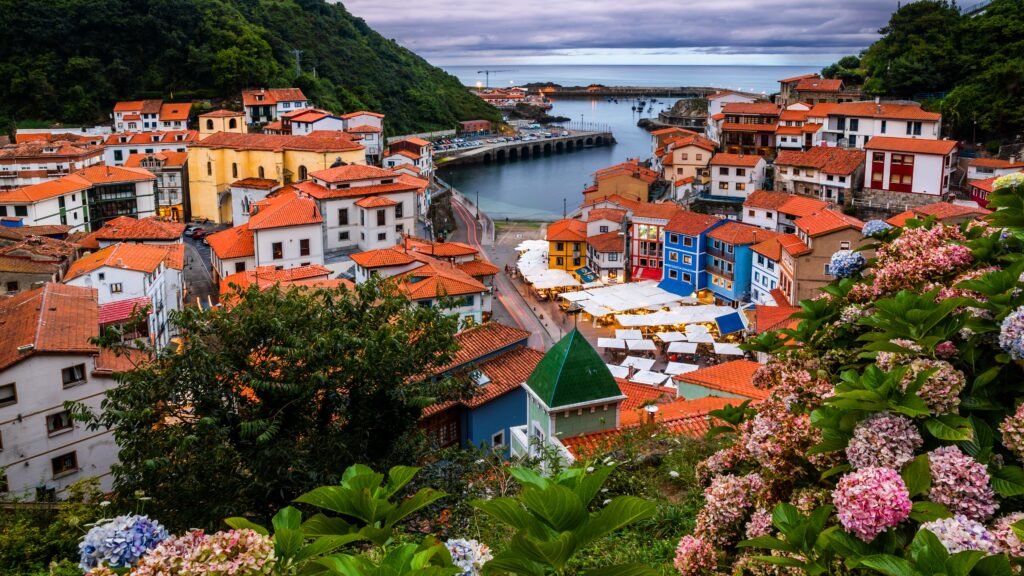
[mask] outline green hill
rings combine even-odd
[[[842,78],[848,83],[863,83],[868,94],[924,100],[927,107],[942,111],[946,128],[959,138],[978,141],[993,140],[993,144],[1012,138],[1024,132],[1024,0],[994,0],[979,10],[962,11],[956,3],[943,0],[922,0],[905,4],[893,14],[888,24],[879,31],[883,36],[858,57],[847,57],[824,69],[824,76]]]
[[[103,120],[116,100],[149,97],[182,100],[193,98],[237,98],[242,87],[298,86],[319,106],[338,112],[366,108],[387,113],[387,128],[392,134],[452,128],[456,121],[477,118],[500,119],[498,112],[467,92],[456,78],[428,64],[425,60],[372,30],[364,21],[349,14],[342,5],[318,0],[0,0],[0,27],[5,37],[0,44],[0,118],[6,126],[11,120],[47,119],[70,123]],[[295,77],[295,50],[302,50],[302,75]]]

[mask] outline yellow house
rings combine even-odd
[[[191,147],[188,161],[189,189],[193,218],[206,218],[219,223],[232,223],[232,215],[230,185],[236,181],[248,178],[272,179],[284,184],[307,180],[309,173],[344,164],[366,164],[364,147],[347,134],[339,132],[315,133],[303,136],[252,134],[221,132],[207,137]]]
[[[198,126],[200,140],[218,132],[247,133],[248,129],[245,120],[244,112],[219,109],[198,116],[199,121]]]
[[[661,161],[663,168],[663,178],[670,182],[677,181],[692,177],[701,184],[709,181],[708,165],[715,151],[716,147],[714,142],[699,135],[687,135],[667,141],[661,153]]]
[[[650,186],[659,178],[659,173],[640,165],[636,159],[614,166],[603,169],[595,173],[595,185],[584,191],[586,201],[616,195],[632,200],[643,202],[649,201]]]
[[[549,244],[549,269],[558,269],[565,270],[573,274],[578,280],[575,270],[587,266],[587,224],[579,220],[565,219],[550,224],[547,229],[547,240]]]

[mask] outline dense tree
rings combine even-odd
[[[424,375],[453,359],[457,321],[438,308],[412,307],[390,282],[371,281],[352,290],[249,290],[240,295],[229,308],[207,311],[191,308],[174,317],[185,337],[178,353],[163,355],[119,377],[120,385],[108,393],[100,414],[92,415],[91,424],[112,427],[120,450],[120,464],[114,468],[115,490],[127,500],[139,489],[153,498],[147,509],[174,528],[212,527],[224,516],[247,515],[263,518],[298,495],[319,485],[336,483],[345,467],[359,461],[377,466],[414,462],[423,446],[416,426],[422,408],[432,400],[462,397],[469,391],[467,382],[424,379]]]
[[[0,46],[0,119],[82,122],[103,121],[115,100],[135,98],[238,98],[241,87],[301,85],[316,104],[339,113],[364,108],[387,113],[387,128],[393,133],[453,128],[457,120],[479,118],[500,119],[497,111],[466,91],[458,79],[434,67],[401,46],[380,36],[339,4],[320,0],[0,0],[0,28],[6,36]],[[295,78],[295,50],[301,50],[303,76]]]

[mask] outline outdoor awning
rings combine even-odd
[[[717,323],[720,333],[724,335],[729,334],[743,330],[746,326],[744,321],[740,312],[735,312],[715,318],[715,322]]]
[[[664,372],[671,375],[677,375],[684,374],[698,370],[699,366],[694,364],[670,362]]]
[[[631,351],[655,351],[656,349],[654,342],[650,340],[625,340],[627,348]]]
[[[696,353],[697,347],[697,343],[691,342],[674,342],[669,344],[668,353],[673,354],[692,354]]]
[[[741,356],[745,354],[738,344],[724,343],[714,343],[714,349],[715,353],[721,355],[736,355]]]
[[[655,360],[651,359],[632,356],[628,356],[621,364],[621,366],[635,368],[639,370],[649,370],[655,365]]]
[[[626,349],[626,344],[622,339],[614,338],[598,338],[598,348],[613,349]]]
[[[582,267],[575,270],[576,275],[578,276],[583,283],[592,283],[598,280],[598,276],[588,267]]]
[[[615,333],[617,338],[625,340],[639,340],[643,338],[642,332],[640,330],[616,329]]]
[[[687,325],[685,331],[687,338],[690,342],[703,343],[714,343],[714,340],[707,328],[702,325],[698,325]]]
[[[585,291],[577,291],[575,292],[568,292],[560,294],[559,297],[566,300],[570,302],[577,302],[587,300],[592,297]]]
[[[629,372],[629,367],[609,364],[606,364],[613,377],[625,379],[628,378]]]
[[[657,386],[666,381],[670,377],[667,375],[662,373],[643,370],[636,373],[630,380],[632,382],[649,385]]]
[[[609,315],[613,313],[613,311],[609,309],[599,305],[586,301],[583,305],[583,311],[592,316],[599,317],[603,317]]]
[[[668,343],[684,341],[686,340],[686,337],[681,333],[677,331],[670,332],[658,332],[657,335],[662,341]]]

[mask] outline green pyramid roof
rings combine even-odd
[[[549,407],[553,408],[619,397],[622,393],[602,358],[579,332],[574,329],[555,345],[541,360],[526,381],[527,386]]]

